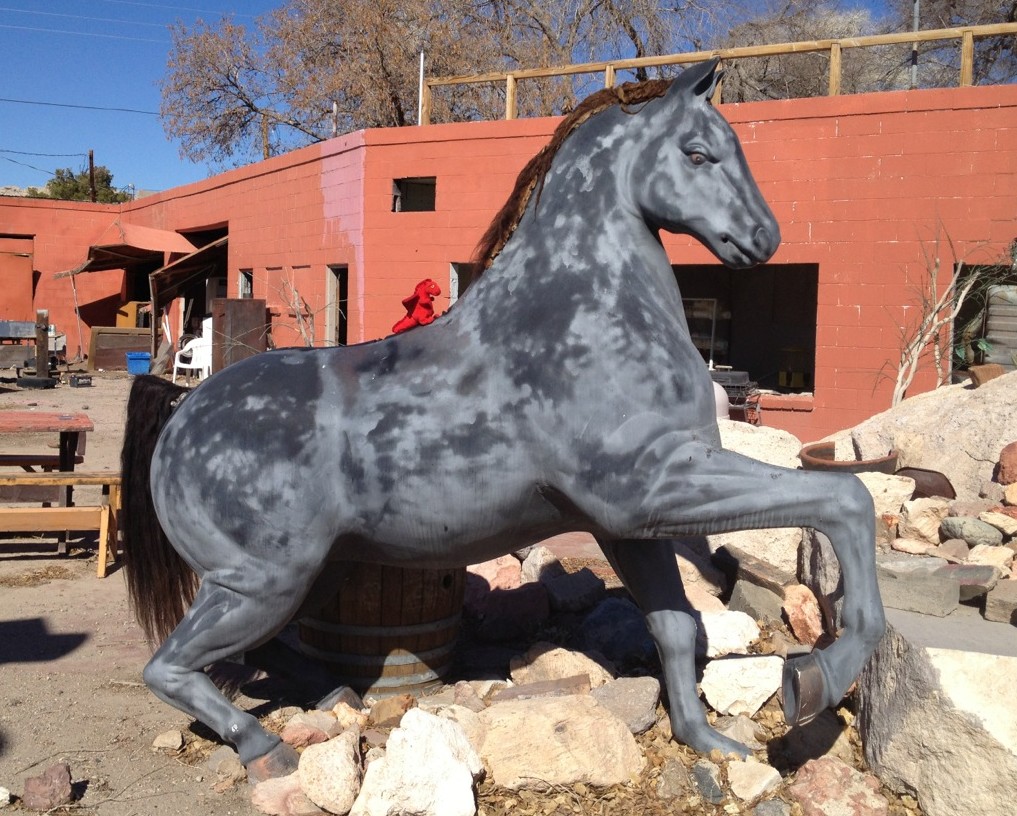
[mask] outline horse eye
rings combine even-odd
[[[703,153],[699,152],[692,152],[687,155],[693,165],[698,166],[705,164],[708,160],[707,156]]]

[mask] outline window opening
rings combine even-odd
[[[392,212],[407,212],[434,211],[436,207],[436,177],[411,177],[393,180],[392,203]]]
[[[238,298],[243,299],[253,299],[253,269],[240,269],[238,279]]]
[[[454,262],[450,264],[449,283],[449,303],[450,307],[456,303],[459,298],[473,282],[478,273],[477,264],[465,262]]]
[[[326,281],[328,296],[327,326],[326,328],[328,341],[334,346],[344,346],[348,344],[348,265],[328,265],[328,276]]]
[[[677,265],[673,267],[683,298],[683,306],[691,337],[708,365],[748,373],[748,378],[761,388],[789,393],[811,392],[814,383],[818,286],[818,264],[773,264],[750,270],[731,270],[719,265]]]

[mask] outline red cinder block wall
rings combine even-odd
[[[814,394],[765,398],[762,420],[810,442],[888,408],[900,345],[900,327],[915,311],[914,284],[922,280],[938,235],[943,262],[953,263],[947,244],[967,263],[997,263],[1017,235],[1017,86],[996,86],[862,95],[720,106],[741,139],[754,175],[782,226],[783,242],[772,264],[813,264],[818,271]],[[516,174],[550,137],[556,118],[361,131],[117,207],[0,198],[0,237],[33,237],[36,308],[48,308],[73,352],[79,330],[86,350],[89,329],[73,311],[119,295],[124,275],[117,271],[77,275],[74,282],[53,275],[80,264],[100,235],[118,221],[185,233],[213,229],[228,233],[228,288],[235,297],[241,269],[253,275],[255,297],[267,300],[276,345],[301,343],[290,302],[293,288],[314,315],[317,342],[323,342],[329,266],[345,266],[348,277],[348,341],[359,342],[384,336],[404,313],[401,302],[421,279],[433,278],[444,291],[436,310],[447,309],[450,265],[469,261],[479,237],[512,188]],[[434,212],[392,212],[393,180],[422,177],[437,180]],[[689,239],[666,235],[664,243],[674,264],[716,264],[712,255]],[[933,386],[931,366],[925,366],[912,391]]]

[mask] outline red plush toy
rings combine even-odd
[[[420,325],[426,325],[432,322],[436,316],[434,312],[433,299],[441,294],[441,290],[437,283],[430,279],[426,279],[417,284],[412,295],[401,301],[407,311],[407,315],[400,319],[392,328],[392,333],[400,333]]]

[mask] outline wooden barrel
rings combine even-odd
[[[299,625],[300,648],[307,655],[323,662],[340,681],[366,696],[381,697],[404,693],[418,694],[440,683],[452,663],[461,617],[466,569],[423,570],[354,563],[334,598],[316,616],[302,619]]]

